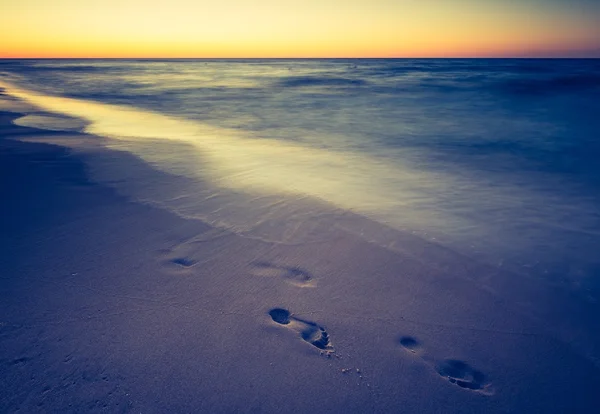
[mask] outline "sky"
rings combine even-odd
[[[162,57],[166,58],[285,57],[600,57],[600,0],[0,0],[0,57]]]

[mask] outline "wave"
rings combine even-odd
[[[293,198],[311,197],[335,208],[356,212],[387,223],[403,209],[402,222],[436,222],[435,218],[424,214],[416,205],[433,202],[425,194],[433,194],[441,184],[439,179],[396,162],[392,164],[385,160],[353,151],[331,150],[282,140],[262,138],[247,131],[211,126],[198,122],[122,105],[113,105],[86,100],[46,95],[7,84],[3,84],[9,93],[47,111],[81,119],[87,122],[84,131],[91,134],[110,138],[108,146],[133,153],[158,169],[171,174],[209,182],[213,188],[225,189],[238,195],[245,194],[247,199],[259,199],[265,197]],[[252,225],[274,217],[281,219],[281,214],[274,215],[271,207],[263,210],[263,201],[251,204],[255,211],[243,213],[251,217]],[[206,210],[199,201],[191,208],[189,196],[185,195],[185,206],[172,208],[185,212],[185,216],[195,216],[195,207],[204,219]],[[228,193],[225,204],[231,207],[236,204],[241,208],[249,208],[249,204]],[[162,194],[154,194],[155,201],[164,202]],[[219,216],[219,220],[227,221],[227,217]],[[293,209],[289,206],[284,209],[288,213]],[[270,205],[275,201],[271,198],[266,204]],[[170,200],[178,196],[168,195]],[[203,193],[203,199],[209,195]]]
[[[501,88],[511,93],[522,95],[541,95],[557,93],[577,93],[584,91],[594,90],[600,88],[600,73],[580,73],[575,74],[556,76],[544,78],[520,78],[507,80],[501,83]]]
[[[364,86],[368,84],[367,80],[352,78],[324,76],[323,77],[315,76],[291,76],[276,81],[275,86],[295,88],[296,87],[309,87],[313,86],[324,87],[339,87],[360,86]]]

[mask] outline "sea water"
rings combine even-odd
[[[348,213],[379,223],[382,229],[407,232],[474,259],[564,285],[595,300],[600,298],[600,60],[477,60],[470,59],[320,60],[0,60],[0,84],[8,93],[36,105],[41,110],[16,121],[22,125],[65,130],[78,129],[107,139],[108,147],[130,153],[169,176],[160,182],[115,164],[105,164],[104,168],[129,196],[161,206],[183,216],[201,219],[247,236],[288,243],[309,242],[312,227],[348,223]],[[389,243],[386,237],[368,233],[369,238]]]

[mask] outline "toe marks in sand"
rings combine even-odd
[[[254,276],[269,277],[277,277],[282,279],[288,283],[300,287],[314,287],[314,278],[311,273],[304,269],[294,266],[283,266],[268,262],[262,261],[258,261],[251,264],[251,272]]]
[[[298,333],[303,340],[322,351],[329,352],[333,352],[333,347],[330,340],[328,332],[324,328],[313,322],[301,319],[292,315],[287,309],[275,308],[269,311],[269,314],[274,322],[280,325],[282,325]]]
[[[434,358],[428,357],[424,352],[421,343],[415,338],[408,336],[401,336],[399,340],[400,345],[406,350],[421,357],[421,359],[433,368],[437,374],[441,377],[463,389],[474,391],[482,394],[489,395],[493,394],[493,389],[491,384],[484,373],[472,367],[467,363],[463,361],[454,359],[446,359],[436,362]]]

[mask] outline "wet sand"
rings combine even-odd
[[[479,263],[401,232],[387,249],[339,228],[323,228],[325,241],[291,245],[252,239],[128,199],[113,189],[91,181],[85,157],[126,157],[131,166],[151,170],[138,158],[99,147],[82,153],[40,141],[91,139],[74,133],[40,131],[11,124],[18,114],[0,113],[0,218],[0,412],[298,412],[464,413],[469,412],[593,412],[600,403],[600,378],[596,304],[586,304],[558,290]]]

